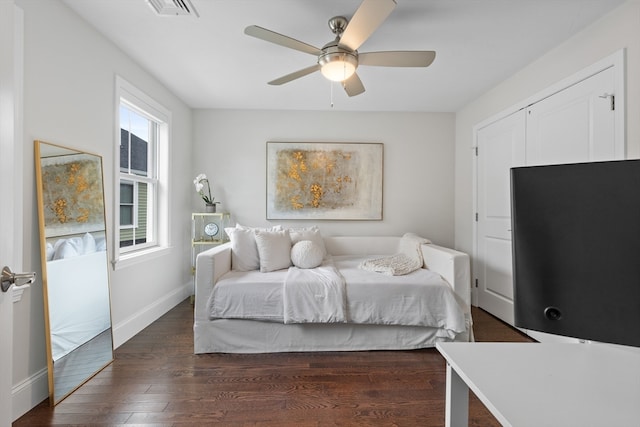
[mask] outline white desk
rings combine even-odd
[[[607,427],[640,427],[640,353],[624,349],[597,344],[491,343],[438,343],[437,348],[447,361],[447,389],[445,418],[447,427],[467,426],[469,392],[470,388],[503,426],[526,427]]]

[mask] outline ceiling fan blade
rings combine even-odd
[[[433,51],[383,51],[379,52],[370,52],[360,53],[358,56],[358,65],[377,66],[400,67],[428,67],[434,60],[437,53]]]
[[[364,0],[352,17],[342,35],[339,42],[341,46],[345,46],[352,50],[357,50],[383,22],[395,8],[396,4],[396,0]]]
[[[302,77],[312,73],[320,69],[320,65],[314,63],[314,65],[294,72],[274,80],[267,83],[270,85],[281,85]]]
[[[364,86],[356,72],[352,76],[343,82],[343,86],[348,96],[351,97],[358,95],[364,92],[365,90]]]
[[[318,56],[323,52],[320,49],[305,43],[284,35],[272,31],[255,25],[245,27],[244,33],[248,35],[276,44],[303,52]]]

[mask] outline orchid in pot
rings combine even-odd
[[[198,193],[205,203],[207,212],[216,212],[216,205],[220,203],[215,201],[211,194],[210,183],[205,173],[200,173],[194,180],[194,185],[197,193]],[[205,183],[206,185],[206,192],[205,189]]]

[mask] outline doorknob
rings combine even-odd
[[[36,273],[13,273],[9,267],[5,266],[2,270],[1,279],[1,286],[2,292],[7,292],[12,284],[19,288],[20,287],[31,285],[35,280]]]

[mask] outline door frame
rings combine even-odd
[[[626,89],[625,85],[626,77],[626,49],[623,48],[568,77],[484,120],[473,127],[472,148],[477,154],[478,144],[478,131],[483,128],[521,110],[591,77],[600,72],[613,67],[614,70],[616,109],[620,113],[615,115],[615,155],[620,158],[626,158],[626,128],[625,124],[626,114]],[[472,202],[473,206],[472,219],[473,225],[472,229],[473,235],[472,246],[473,250],[471,296],[471,305],[478,306],[478,293],[476,280],[479,267],[478,262],[478,239],[478,224],[475,216],[478,211],[478,157],[474,153],[472,169]]]

